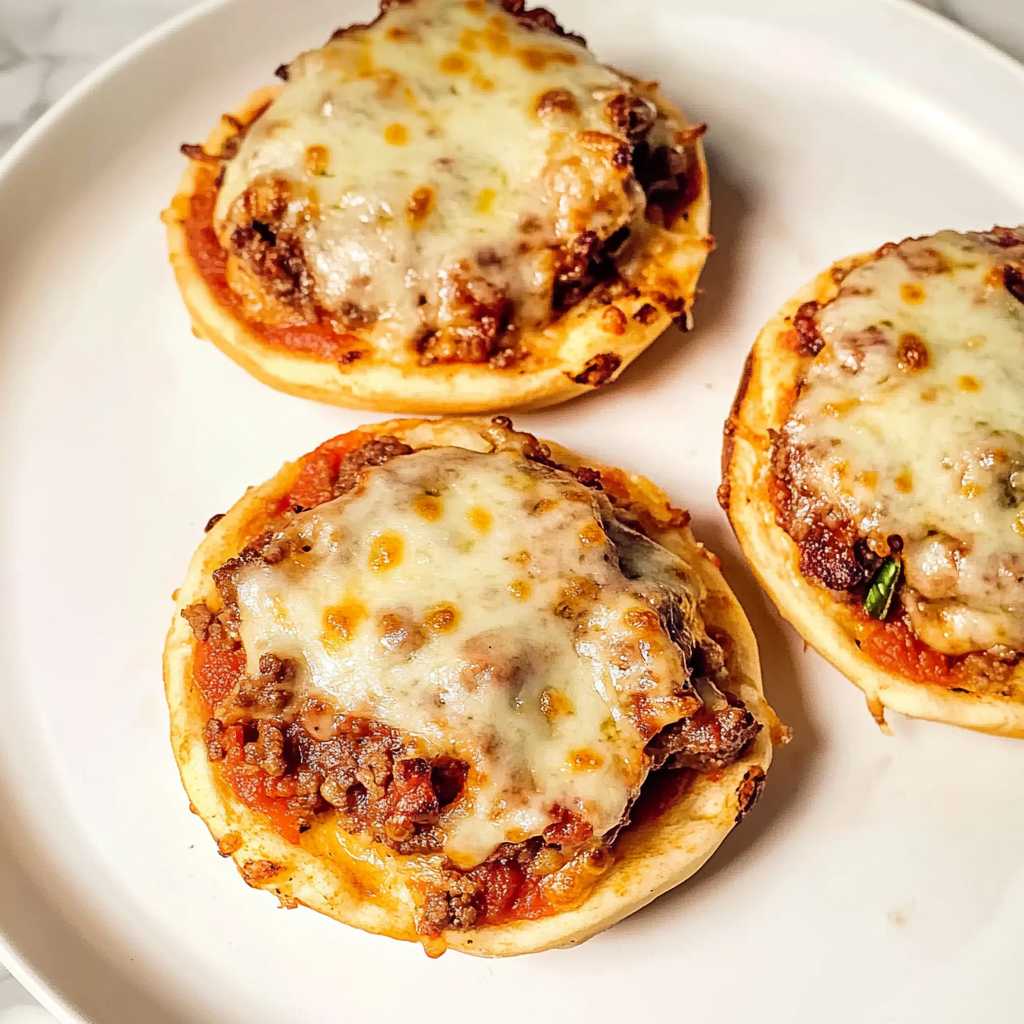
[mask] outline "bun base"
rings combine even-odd
[[[771,493],[770,432],[782,428],[794,399],[797,380],[806,359],[791,344],[793,318],[802,304],[813,300],[824,306],[839,293],[836,278],[875,258],[872,252],[839,261],[795,294],[763,328],[749,353],[724,436],[722,501],[744,553],[777,608],[808,644],[863,691],[872,714],[883,726],[885,708],[913,717],[956,725],[983,732],[1024,738],[1024,703],[997,695],[956,691],[940,685],[924,683],[888,671],[862,652],[856,641],[854,616],[848,606],[834,599],[829,591],[808,581],[799,570],[800,551],[796,543],[776,521],[777,512]]]
[[[274,893],[285,906],[304,905],[354,927],[404,940],[419,941],[414,925],[414,907],[401,857],[382,846],[325,826],[314,826],[296,846],[286,841],[237,797],[207,760],[202,732],[207,713],[192,677],[194,638],[180,610],[215,593],[210,574],[262,529],[264,504],[288,492],[300,465],[289,463],[264,485],[249,491],[212,529],[199,547],[179,591],[164,654],[164,682],[170,717],[172,746],[193,811],[203,819],[224,855],[231,855],[247,884]],[[614,847],[615,861],[580,905],[548,917],[470,930],[447,931],[443,936],[447,948],[479,956],[507,956],[578,944],[621,920],[697,872],[756,799],[772,757],[772,735],[779,723],[763,697],[756,641],[744,613],[720,573],[714,556],[694,540],[688,528],[669,525],[667,495],[648,480],[633,474],[621,474],[631,501],[666,526],[651,533],[652,538],[686,559],[708,589],[701,610],[707,624],[723,641],[730,691],[742,699],[763,727],[746,755],[722,771],[695,775],[679,795],[668,792],[658,813],[640,814],[621,834]],[[394,436],[415,446],[445,444],[487,451],[477,432],[485,421],[400,419],[359,429]],[[571,467],[607,468],[551,444],[553,458]]]

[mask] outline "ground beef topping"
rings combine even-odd
[[[528,9],[518,0],[414,0],[383,4],[377,20],[336,32],[325,47],[301,55],[280,71],[283,92],[248,125],[238,124],[218,155],[187,144],[186,156],[222,168],[211,225],[223,250],[226,286],[269,343],[289,341],[347,366],[369,345],[380,358],[430,364],[473,363],[511,370],[523,359],[522,332],[544,328],[602,283],[611,280],[636,239],[681,217],[704,183],[692,151],[703,126],[688,127],[657,111],[649,87],[603,66],[545,8]],[[409,121],[409,101],[423,116]],[[345,341],[328,346],[332,331]],[[303,326],[317,331],[292,337]]]
[[[1024,307],[1013,284],[1024,271],[1024,230],[999,228],[985,234],[948,232],[880,247],[872,259],[836,277],[839,293],[828,304],[804,303],[792,321],[797,350],[807,357],[788,418],[771,440],[778,521],[800,546],[800,572],[874,614],[881,608],[940,655],[956,659],[974,652],[1024,651],[1024,383],[1019,355],[1024,338]],[[898,561],[898,597],[890,603],[867,601],[870,584]]]
[[[598,835],[592,824],[571,807],[555,806],[542,833],[518,842],[502,841],[479,864],[459,866],[445,854],[453,820],[466,789],[471,767],[460,757],[431,753],[420,736],[369,717],[345,713],[334,699],[299,685],[297,662],[283,654],[262,653],[253,672],[242,644],[242,593],[252,567],[275,567],[308,553],[295,547],[302,535],[287,528],[306,514],[300,504],[287,506],[260,536],[212,574],[218,597],[182,611],[198,642],[194,675],[209,712],[203,735],[207,755],[243,799],[295,839],[318,822],[330,821],[347,832],[369,837],[400,855],[432,855],[438,871],[423,880],[417,926],[423,936],[552,912],[577,900],[612,863],[614,840],[629,820],[632,798],[613,827]],[[679,682],[673,699],[686,714],[666,726],[657,705],[638,702],[632,714],[649,739],[644,753],[652,770],[714,771],[742,757],[761,727],[744,706],[714,685],[725,669],[722,648],[702,631],[694,632],[684,595],[667,590],[651,611],[633,611],[637,630],[661,630],[691,675]],[[337,451],[327,479],[317,481],[323,503],[362,494],[373,472],[415,454],[413,447],[385,434],[345,449],[338,439],[313,454]],[[517,450],[546,474],[573,482],[574,501],[597,501],[601,508],[612,509],[599,473],[584,466],[570,475],[533,436],[516,433],[507,417],[496,417],[486,432],[498,450]],[[405,612],[393,614],[395,623],[378,623],[380,644],[396,651],[415,650],[426,641],[416,631],[450,629],[461,613],[438,608],[421,628]],[[658,571],[654,552],[633,524],[610,527],[627,578],[643,579]],[[562,592],[559,621],[574,622],[593,597],[593,585],[582,580]],[[342,638],[350,635],[359,612],[338,607],[329,622]],[[545,690],[541,704],[550,721],[566,711],[566,697]],[[437,516],[440,490],[421,501],[421,514],[429,519]],[[577,751],[582,770],[591,772],[596,753]],[[624,646],[616,656],[625,671],[633,654]],[[481,662],[478,672],[493,673],[494,667]]]

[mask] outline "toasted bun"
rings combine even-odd
[[[423,413],[471,413],[502,409],[535,408],[563,401],[611,382],[674,321],[658,283],[669,278],[673,294],[683,297],[688,321],[697,283],[713,241],[710,235],[710,198],[704,150],[698,138],[687,149],[688,159],[700,168],[701,188],[696,198],[639,258],[645,281],[630,289],[617,280],[598,287],[545,329],[521,332],[522,346],[530,355],[510,369],[495,369],[486,364],[397,365],[371,352],[348,365],[271,345],[213,293],[190,251],[185,224],[189,214],[191,197],[201,184],[209,166],[190,160],[177,192],[163,216],[167,231],[170,260],[196,335],[210,341],[260,381],[289,394],[353,408]],[[255,91],[231,116],[248,125],[278,92],[279,86]],[[636,83],[660,111],[685,125],[686,119],[651,86]],[[210,133],[204,148],[216,154],[235,130],[226,118]],[[655,310],[633,318],[645,305]]]
[[[367,840],[332,832],[329,858],[314,827],[296,846],[286,841],[221,782],[206,756],[202,733],[206,715],[192,677],[193,635],[180,613],[186,606],[214,595],[211,573],[261,530],[264,504],[288,491],[300,464],[291,462],[261,487],[251,489],[204,538],[180,589],[164,656],[164,675],[174,753],[193,810],[203,818],[223,854],[230,854],[248,885],[273,892],[285,906],[304,905],[352,926],[401,939],[416,941],[413,905],[403,859],[382,846],[374,846],[378,868],[368,868]],[[445,932],[447,947],[480,956],[506,956],[577,944],[619,921],[695,873],[755,801],[771,759],[773,731],[778,737],[778,723],[763,697],[756,642],[745,615],[717,568],[717,559],[693,539],[689,529],[665,525],[650,536],[687,560],[708,588],[701,612],[725,651],[729,691],[740,697],[764,727],[744,757],[723,770],[694,776],[691,784],[657,813],[643,814],[617,838],[614,862],[580,906],[549,917],[478,929]],[[484,421],[402,419],[361,428],[362,433],[391,435],[415,445],[450,445],[485,449],[477,432]],[[632,504],[647,511],[656,522],[669,522],[667,495],[642,476],[622,474]],[[552,445],[553,457],[572,468],[585,464],[577,455]]]
[[[870,252],[839,261],[795,294],[762,329],[747,359],[735,401],[725,429],[722,487],[719,494],[742,548],[759,579],[781,612],[808,644],[864,691],[870,711],[882,725],[885,707],[911,717],[938,721],[1000,735],[1024,737],[1024,704],[1007,697],[956,690],[910,679],[885,669],[861,651],[857,641],[857,622],[847,605],[835,600],[829,591],[808,581],[799,570],[800,549],[779,523],[771,494],[770,431],[781,429],[789,413],[805,357],[794,343],[793,317],[804,302],[828,303],[837,295],[840,281],[849,271],[875,258]]]

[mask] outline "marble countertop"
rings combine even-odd
[[[192,0],[0,0],[0,155],[5,151],[45,110],[82,77],[128,43],[192,5]],[[920,0],[925,5],[967,26],[1024,62],[1024,0]],[[0,966],[0,1024],[54,1024],[53,1018]]]

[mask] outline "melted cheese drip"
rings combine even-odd
[[[645,199],[632,177],[614,170],[600,146],[583,142],[583,132],[603,132],[606,144],[627,139],[602,117],[609,98],[634,89],[624,77],[600,65],[582,45],[549,32],[525,28],[494,4],[473,0],[418,0],[394,6],[372,26],[351,29],[319,50],[304,53],[289,66],[289,79],[280,96],[251,128],[236,158],[227,164],[214,218],[223,242],[230,236],[232,206],[245,190],[262,180],[281,179],[298,185],[292,216],[314,281],[317,301],[326,311],[339,312],[354,304],[378,317],[373,339],[380,353],[404,354],[418,329],[420,304],[436,309],[446,277],[459,265],[486,279],[514,300],[520,325],[544,324],[549,318],[554,259],[550,248],[590,228],[603,239],[644,211]],[[572,98],[576,111],[537,113],[538,98],[555,89]]]
[[[288,532],[296,541],[290,557],[276,564],[254,563],[237,574],[241,632],[251,674],[265,652],[293,660],[300,694],[329,699],[347,714],[372,718],[416,738],[418,756],[454,755],[471,765],[465,793],[443,817],[449,857],[464,868],[481,862],[503,841],[519,842],[543,832],[566,808],[583,817],[600,836],[619,823],[649,770],[643,747],[653,731],[692,712],[692,699],[676,695],[690,674],[654,608],[671,596],[681,605],[682,647],[706,638],[697,610],[701,585],[682,560],[615,520],[606,500],[565,473],[546,469],[512,452],[482,454],[453,448],[424,449],[366,472],[358,490],[296,517]],[[646,721],[638,727],[636,698],[641,698]]]
[[[990,237],[946,231],[929,238],[910,240],[849,274],[835,300],[819,312],[818,325],[826,346],[813,363],[786,429],[791,438],[811,450],[817,485],[866,536],[880,542],[891,533],[904,538],[905,603],[923,640],[952,655],[1002,644],[1024,648],[1024,304],[1005,288],[1002,267],[1024,261],[1024,245],[1001,247]]]

